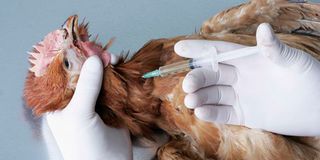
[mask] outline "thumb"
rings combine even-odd
[[[308,61],[310,60],[310,56],[306,54],[302,51],[288,46],[282,43],[276,36],[273,31],[272,27],[267,23],[263,23],[262,25],[261,23],[257,29],[256,37],[257,39],[257,45],[259,48],[261,53],[267,57],[272,61],[277,64],[284,67],[290,67],[294,69],[300,70],[300,71],[305,69]]]
[[[275,35],[271,26],[267,23],[263,23],[258,26],[256,35],[257,45],[259,48],[262,54],[274,61],[277,61],[284,60],[280,55],[282,48],[282,44],[279,40]]]
[[[101,88],[103,72],[103,66],[101,61],[98,56],[90,56],[85,62],[81,70],[81,72],[77,85],[75,92],[69,104],[69,109],[72,110],[77,110],[77,112],[84,113],[94,113],[94,108]]]

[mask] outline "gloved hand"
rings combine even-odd
[[[92,56],[84,63],[76,89],[72,99],[65,109],[47,114],[45,117],[61,152],[65,160],[103,160],[107,159],[114,160],[123,160],[132,159],[132,148],[128,130],[124,128],[122,129],[117,129],[106,126],[95,111],[95,104],[101,87],[103,68],[101,61],[97,56]]]
[[[243,125],[252,128],[257,128],[282,134],[291,135],[311,136],[320,135],[320,62],[305,52],[288,46],[282,43],[274,34],[269,24],[262,24],[258,27],[256,37],[259,50],[258,54],[227,61],[219,64],[218,72],[214,72],[212,67],[195,69],[188,73],[183,82],[183,88],[187,95],[185,98],[185,106],[195,109],[195,115],[199,118],[207,121]],[[181,56],[191,58],[201,57],[215,47],[219,53],[241,48],[248,47],[241,45],[227,42],[217,41],[191,40],[179,41],[175,46],[175,52]]]

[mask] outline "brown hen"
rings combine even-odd
[[[26,81],[24,95],[26,102],[34,111],[37,116],[47,112],[64,108],[71,99],[79,73],[71,72],[68,63],[75,61],[69,55],[75,51],[76,58],[82,63],[92,52],[96,52],[105,61],[104,79],[101,92],[96,105],[96,110],[106,124],[114,127],[127,126],[133,136],[146,138],[152,140],[154,133],[161,130],[170,136],[170,140],[158,149],[157,159],[220,159],[227,160],[250,159],[288,159],[299,160],[320,159],[320,139],[313,137],[289,137],[239,126],[216,124],[200,121],[194,116],[193,111],[186,108],[183,101],[185,95],[180,85],[186,73],[168,76],[163,78],[146,79],[140,78],[143,74],[166,64],[173,63],[184,59],[174,54],[173,45],[180,40],[189,39],[203,39],[227,41],[247,45],[256,45],[254,32],[258,25],[263,22],[271,23],[280,39],[290,46],[301,49],[320,59],[319,17],[318,12],[320,8],[319,4],[311,4],[300,1],[270,0],[253,0],[245,4],[224,11],[205,22],[201,30],[201,34],[190,35],[166,39],[156,39],[147,43],[129,60],[122,58],[117,65],[109,65],[106,57],[106,48],[94,42],[90,42],[86,25],[77,26],[77,17],[73,16],[69,18],[63,31],[62,41],[67,41],[66,45],[55,42],[55,46],[50,48],[56,49],[56,54],[47,60],[49,64],[39,66],[37,55],[45,52],[43,48],[48,48],[43,42],[36,45],[31,57],[33,69],[29,73]]]

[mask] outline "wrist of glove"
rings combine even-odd
[[[202,120],[221,123],[243,125],[252,128],[257,128],[288,135],[296,135],[309,136],[320,135],[320,126],[316,124],[320,121],[320,101],[316,99],[320,96],[320,63],[314,58],[303,51],[288,46],[282,43],[274,34],[269,24],[261,24],[257,30],[257,45],[259,49],[259,54],[249,56],[224,62],[219,64],[217,73],[212,67],[195,69],[188,73],[183,82],[183,88],[187,95],[185,98],[185,105],[190,108],[195,110],[195,115]],[[213,46],[220,53],[242,48],[247,46],[227,42],[215,41],[189,40],[178,42],[175,46],[175,52],[181,56],[189,58],[197,58],[203,56],[201,51],[208,50]]]
[[[83,66],[74,95],[66,108],[60,111],[56,111],[45,115],[48,125],[56,141],[62,155],[67,160],[81,159],[85,160],[116,159],[132,159],[132,152],[131,143],[128,130],[126,128],[120,129],[113,128],[106,126],[98,115],[94,110],[95,105],[101,86],[103,66],[99,58],[94,55],[86,61]]]

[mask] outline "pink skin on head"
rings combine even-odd
[[[29,60],[33,65],[33,67],[29,69],[31,70],[30,71],[34,72],[37,77],[43,75],[46,69],[56,55],[61,49],[62,48],[65,41],[64,36],[65,38],[66,32],[63,30],[57,30],[50,33],[46,36],[45,36],[44,40],[40,42],[34,46],[34,52],[30,52],[31,56]]]
[[[30,52],[31,56],[28,60],[34,65],[30,69],[31,72],[34,72],[36,77],[39,77],[43,75],[55,56],[61,51],[66,49],[73,48],[80,57],[82,53],[86,58],[87,58],[93,55],[98,55],[101,59],[105,68],[110,62],[111,58],[110,53],[104,50],[103,49],[100,45],[98,45],[93,42],[87,41],[83,42],[79,40],[77,43],[81,50],[79,54],[79,49],[74,49],[76,48],[73,43],[71,38],[69,38],[65,39],[67,33],[63,30],[57,30],[50,33],[46,36],[45,36],[44,40],[40,42],[36,45],[34,47],[34,52]]]
[[[79,42],[79,44],[82,48],[84,50],[84,54],[87,58],[88,57],[95,55],[98,55],[102,61],[104,65],[105,68],[110,62],[111,57],[109,52],[106,51],[101,48],[102,47],[97,45],[93,42],[87,41],[85,42]]]

